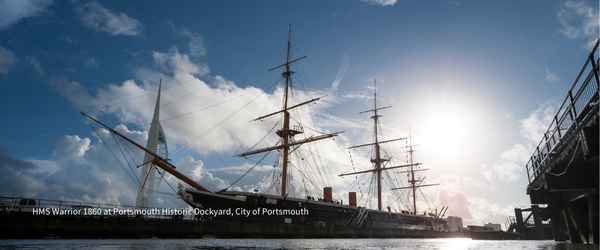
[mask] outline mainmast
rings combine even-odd
[[[290,131],[289,126],[289,121],[288,102],[288,98],[289,88],[292,83],[292,77],[291,79],[292,72],[290,67],[291,45],[291,24],[288,31],[288,38],[286,54],[286,61],[282,75],[284,77],[285,81],[284,99],[283,106],[283,126],[281,130],[279,130],[277,134],[281,137],[283,145],[288,145],[289,143],[290,136],[293,136],[295,132],[300,132],[298,131]],[[285,196],[287,193],[287,174],[289,151],[289,146],[283,147],[282,158],[282,169],[281,196]]]
[[[289,110],[318,100],[321,98],[315,98],[292,106],[288,106],[289,94],[292,88],[292,74],[294,73],[291,69],[291,64],[305,58],[305,56],[294,59],[291,58],[291,44],[292,34],[290,25],[289,27],[286,54],[286,62],[268,70],[271,71],[279,68],[283,68],[282,76],[285,82],[283,100],[283,106],[281,110],[254,119],[254,121],[261,120],[279,113],[283,113],[283,121],[282,128],[276,132],[281,139],[281,144],[274,146],[250,151],[240,154],[239,156],[244,157],[255,154],[262,153],[274,150],[280,150],[281,154],[282,175],[281,190],[281,197],[287,197],[288,175],[288,169],[290,149],[293,146],[299,146],[303,144],[336,136],[339,132],[329,134],[325,134],[317,136],[313,136],[297,141],[292,138],[295,136],[304,132],[299,128],[290,129],[290,117]]]
[[[374,143],[375,151],[375,159],[371,159],[371,162],[375,164],[376,173],[377,177],[377,186],[378,194],[377,192],[378,204],[378,209],[381,210],[382,208],[381,189],[381,163],[390,160],[381,158],[379,142],[378,135],[378,118],[379,118],[377,106],[377,96],[376,79],[374,79],[374,95],[373,110],[372,108],[374,114],[371,118],[373,119],[374,131],[374,137],[375,145]]]
[[[374,113],[371,117],[373,121],[374,138],[374,142],[372,143],[363,144],[350,147],[347,149],[352,149],[367,146],[374,146],[374,158],[371,159],[371,161],[374,165],[373,169],[341,174],[339,176],[353,175],[357,174],[368,173],[373,173],[376,175],[377,185],[377,190],[378,210],[382,210],[382,184],[381,175],[383,171],[392,169],[410,167],[414,166],[419,164],[408,164],[388,167],[384,167],[383,163],[387,162],[391,159],[383,158],[381,156],[381,152],[380,145],[384,143],[408,139],[404,137],[395,139],[380,141],[379,138],[379,133],[378,129],[379,125],[379,119],[381,116],[378,111],[385,109],[391,108],[391,106],[380,107],[377,105],[377,101],[376,80],[374,80],[373,109],[368,110],[360,112],[360,114],[365,113]]]

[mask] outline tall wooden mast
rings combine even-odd
[[[378,136],[378,118],[379,118],[377,106],[377,96],[376,79],[374,79],[374,92],[373,113],[374,113],[372,117],[373,121],[374,128],[374,137],[375,145],[374,143],[375,151],[375,159],[370,159],[375,165],[376,172],[377,178],[377,187],[378,209],[380,210],[382,209],[381,188],[381,163],[390,159],[382,159],[381,157]]]
[[[283,76],[285,82],[283,98],[283,106],[281,110],[259,117],[253,120],[261,120],[279,113],[283,113],[283,121],[282,128],[276,132],[281,139],[281,144],[274,146],[250,151],[240,154],[239,156],[244,157],[255,154],[262,153],[274,150],[280,150],[281,154],[281,164],[282,168],[281,179],[281,197],[287,197],[288,175],[288,169],[290,149],[293,146],[299,146],[303,144],[336,136],[340,132],[313,136],[297,141],[292,139],[295,136],[304,132],[298,128],[290,129],[290,117],[289,110],[293,109],[300,106],[314,102],[321,98],[315,98],[292,106],[288,106],[289,94],[292,87],[292,74],[294,73],[291,69],[291,64],[307,57],[305,56],[294,59],[291,59],[291,45],[292,33],[290,24],[288,32],[288,37],[286,53],[286,62],[268,70],[271,71],[279,68],[283,68],[282,76]]]
[[[425,179],[415,179],[415,172],[429,170],[427,169],[414,169],[413,155],[414,153],[414,146],[412,143],[412,135],[409,135],[408,145],[406,146],[408,149],[409,165],[411,165],[407,172],[409,176],[408,177],[409,186],[403,187],[392,188],[391,190],[395,190],[410,189],[412,192],[412,200],[413,214],[417,214],[416,197],[416,192],[417,188],[440,185],[438,184],[421,184]]]
[[[291,133],[290,134],[289,125],[288,98],[289,88],[292,82],[290,65],[291,43],[291,25],[288,31],[288,38],[286,54],[286,60],[284,68],[282,75],[285,80],[285,85],[283,107],[283,125],[282,129],[278,131],[278,135],[281,137],[283,145],[288,145]],[[282,167],[281,196],[285,196],[287,193],[287,172],[288,164],[289,146],[283,147],[282,158]]]
[[[382,211],[382,182],[381,177],[382,171],[394,169],[399,168],[411,167],[419,164],[410,164],[386,167],[381,164],[390,160],[381,157],[380,144],[407,139],[406,137],[394,139],[381,141],[379,139],[379,133],[378,129],[379,125],[379,119],[381,116],[378,111],[385,109],[392,108],[389,106],[381,107],[377,106],[377,101],[376,80],[374,80],[373,109],[367,110],[358,113],[373,113],[370,119],[373,119],[374,141],[373,143],[362,144],[350,147],[347,149],[352,149],[361,147],[366,146],[374,146],[374,158],[371,159],[371,161],[374,165],[373,169],[341,174],[339,176],[353,175],[357,174],[370,173],[374,173],[377,181],[377,191],[378,209]]]
[[[409,183],[411,184],[412,190],[413,211],[416,215],[417,212],[416,207],[416,184],[414,168],[411,165],[410,170],[410,178]],[[413,163],[413,154],[414,152],[412,142],[412,138],[413,137],[409,136],[409,146],[408,150],[409,154],[409,163]]]

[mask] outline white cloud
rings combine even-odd
[[[207,52],[205,47],[204,46],[204,42],[202,37],[199,33],[193,32],[186,30],[185,30],[180,33],[189,40],[188,43],[188,48],[190,56],[194,57],[196,58],[205,56]]]
[[[126,80],[119,84],[110,84],[95,91],[93,96],[79,82],[63,80],[53,83],[58,90],[78,108],[88,111],[95,111],[97,115],[115,115],[120,122],[138,127],[147,127],[150,121],[155,100],[158,80],[162,78],[163,90],[161,112],[161,121],[171,145],[171,152],[183,158],[175,162],[181,171],[198,179],[211,190],[218,190],[238,177],[241,172],[249,168],[248,164],[227,167],[216,171],[206,171],[203,161],[185,155],[192,152],[207,156],[218,154],[231,155],[248,149],[274,145],[278,139],[271,128],[280,120],[274,118],[259,122],[249,122],[254,118],[280,108],[282,93],[280,87],[270,92],[251,86],[241,87],[221,76],[210,76],[207,65],[193,63],[188,56],[174,48],[166,52],[154,51],[152,55],[157,69],[141,68],[136,71],[136,79]],[[356,188],[353,184],[353,179],[343,179],[336,177],[341,171],[348,171],[349,164],[345,147],[349,139],[343,136],[333,140],[320,141],[318,145],[308,144],[295,151],[292,160],[291,192],[293,196],[304,196],[306,187],[312,194],[320,194],[323,186],[335,186],[338,198],[348,199],[346,192]],[[337,130],[344,126],[357,127],[352,122],[340,123],[338,117],[313,115],[322,112],[331,102],[309,105],[293,110],[294,125],[297,121],[302,121],[307,136],[314,135],[314,131]],[[265,162],[240,182],[235,188],[241,190],[249,190],[259,189],[265,192],[277,192],[279,184],[272,178],[274,169],[270,162]],[[310,92],[295,89],[291,103],[296,103],[331,92],[330,88],[322,91]],[[354,155],[355,161],[368,163],[368,156]],[[335,95],[329,95],[327,99],[334,99]],[[267,139],[256,145],[263,137]],[[264,137],[270,132],[270,136]]]
[[[471,212],[472,210],[472,219],[466,221],[478,225],[482,225],[485,223],[498,223],[502,224],[506,220],[507,216],[514,213],[514,207],[510,206],[503,206],[493,201],[491,201],[485,198],[477,197],[469,197],[470,207]]]
[[[191,177],[202,185],[214,191],[217,191],[227,187],[228,184],[223,180],[219,178],[214,176],[211,172],[206,171],[204,167],[204,162],[201,160],[197,160],[190,156],[187,156],[181,161],[177,164],[178,170]]]
[[[521,135],[527,139],[529,143],[533,144],[537,144],[541,140],[543,135],[548,128],[557,110],[556,105],[548,104],[541,105],[538,109],[534,110],[528,117],[520,121],[521,129]]]
[[[83,157],[90,148],[91,139],[87,138],[81,138],[76,135],[66,135],[59,144],[62,147],[57,147],[57,151],[54,153],[59,157],[63,157],[72,158]]]
[[[211,190],[219,190],[228,185],[254,164],[252,159],[243,163],[224,166],[210,157],[229,156],[247,149],[274,145],[277,139],[270,130],[279,119],[267,119],[261,122],[248,122],[254,117],[280,109],[282,92],[279,87],[270,92],[251,86],[242,87],[222,76],[211,75],[207,65],[192,62],[189,56],[174,48],[166,52],[156,51],[151,55],[156,67],[140,68],[135,72],[135,78],[108,85],[89,93],[80,85],[68,80],[54,86],[78,107],[96,111],[98,115],[115,117],[129,127],[146,128],[150,121],[155,100],[158,80],[162,78],[163,88],[161,117],[174,161],[180,171],[197,180]],[[334,140],[327,140],[303,146],[291,156],[291,196],[301,197],[307,194],[321,196],[323,186],[333,186],[335,199],[347,201],[347,191],[358,191],[360,205],[365,205],[370,198],[372,207],[377,206],[374,197],[368,190],[371,175],[352,176],[341,178],[336,175],[341,173],[361,170],[370,168],[368,150],[352,152],[352,163],[345,147],[356,140],[356,134],[366,137],[362,121],[350,121],[326,113],[328,106],[338,103],[339,93],[333,93],[331,88],[311,92],[296,90],[291,102],[295,103],[327,93],[332,101],[302,107],[291,113],[294,120],[302,121],[307,136],[315,134],[314,130],[343,130],[347,132]],[[447,199],[441,199],[439,195],[435,205],[449,205],[451,214],[470,217],[472,221],[483,222],[483,212],[477,209],[503,208],[488,201],[471,200],[473,190],[481,190],[483,185],[481,180],[462,178],[454,181],[446,180],[439,181],[449,193]],[[262,192],[275,193],[279,190],[279,169],[270,162],[264,162],[231,189],[250,191],[257,189]],[[102,200],[126,201],[134,198],[135,188],[127,176],[124,168],[111,169],[111,174],[120,173],[109,181],[123,190],[132,190],[131,194],[116,194],[111,190],[103,191],[114,195],[97,197]],[[395,192],[384,190],[384,204],[395,209],[407,209],[407,192]],[[109,157],[105,148],[92,140],[85,151],[85,140],[71,138],[71,142],[79,146],[74,148],[85,152],[86,162],[93,162],[98,156],[90,157],[100,149],[104,149],[104,157]],[[142,142],[145,136],[145,131],[130,131],[121,125],[120,130]],[[396,180],[384,183],[385,187],[405,185],[402,173]],[[501,158],[513,160],[521,155],[517,149],[503,154]],[[419,203],[420,211],[432,207],[420,198]],[[100,186],[107,177],[96,174]],[[74,186],[79,193],[88,192],[81,186]],[[254,145],[270,131],[266,141]],[[465,198],[467,202],[455,202],[461,197]],[[167,177],[172,183],[174,177]]]
[[[560,25],[559,32],[566,37],[572,39],[584,39],[590,48],[600,35],[600,19],[597,6],[595,7],[586,2],[578,0],[570,0],[563,3],[557,14]]]
[[[0,75],[6,74],[8,73],[12,66],[16,61],[17,60],[13,52],[1,46],[0,47]]]
[[[35,195],[37,191],[43,189],[43,184],[38,180],[40,171],[38,169],[37,165],[29,161],[25,161],[14,158],[4,151],[0,150],[0,180],[3,184],[0,188],[0,194],[17,196],[22,195],[27,196],[31,196]]]
[[[391,6],[396,4],[397,2],[397,0],[361,0],[361,1],[372,5],[387,6]]]
[[[558,82],[560,80],[559,76],[555,73],[551,71],[547,68],[545,68],[545,80],[549,82]]]
[[[63,79],[56,80],[50,81],[50,85],[57,89],[59,93],[69,100],[73,104],[77,107],[84,111],[90,111],[94,106],[94,104],[90,102],[91,96],[84,87],[82,87],[80,83],[75,81],[71,81]]]
[[[527,160],[530,155],[530,150],[521,144],[515,144],[510,148],[502,153],[500,157],[500,161],[495,163],[490,166],[484,164],[481,168],[482,173],[486,180],[490,181],[511,182],[516,180],[522,176],[524,172],[524,167]]]
[[[100,145],[98,139],[111,139],[105,131],[100,131],[99,136],[94,142],[92,139],[75,135],[67,135],[57,142],[53,156],[49,159],[33,159],[25,161],[13,159],[9,156],[0,152],[1,163],[0,168],[0,179],[12,180],[4,183],[0,189],[1,193],[42,198],[57,199],[90,201],[117,204],[132,204],[135,193],[135,185],[127,176],[122,167],[104,147]]]
[[[88,2],[75,7],[84,25],[89,28],[109,33],[112,35],[118,35],[133,36],[141,34],[142,30],[142,26],[141,22],[123,13],[116,13],[106,8],[97,2]]]
[[[536,109],[527,118],[520,120],[520,130],[521,136],[526,140],[522,143],[518,143],[513,145],[508,149],[501,153],[499,160],[493,164],[481,166],[481,172],[485,179],[489,181],[512,182],[519,180],[520,178],[524,178],[525,172],[524,166],[529,159],[533,150],[544,134],[553,118],[556,111],[555,105],[545,104]]]
[[[348,69],[350,61],[348,56],[345,53],[342,58],[342,60],[337,72],[334,80],[331,84],[330,88],[332,92],[337,92],[342,81]]]
[[[5,29],[14,24],[19,22],[21,19],[25,18],[39,15],[45,11],[52,3],[52,0],[0,0],[0,30]]]
[[[186,54],[179,53],[178,49],[174,47],[170,51],[166,53],[158,52],[153,52],[153,58],[156,64],[160,66],[163,71],[175,75],[200,75],[200,76],[208,74],[209,72],[208,66],[204,65],[198,65],[193,63]]]

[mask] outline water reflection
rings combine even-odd
[[[515,249],[524,250],[583,250],[598,249],[598,246],[565,244],[551,241],[484,241],[459,238],[453,239],[125,239],[103,240],[0,240],[0,249],[99,249],[103,250],[124,249],[132,250],[153,249],[282,249],[388,249],[411,250],[476,250],[480,249],[509,250]]]
[[[443,245],[441,249],[444,250],[454,250],[473,249],[477,249],[473,247],[475,246],[473,245],[477,245],[476,242],[470,239],[466,238],[458,238],[454,239],[444,239],[444,241]]]

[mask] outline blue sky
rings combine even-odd
[[[412,130],[416,141],[427,144],[417,158],[437,169],[431,178],[457,187],[451,193],[433,194],[443,204],[448,197],[483,197],[496,194],[491,190],[486,194],[473,194],[469,185],[481,182],[515,187],[493,199],[470,200],[472,221],[487,217],[499,220],[511,206],[526,204],[522,164],[549,116],[580,68],[593,40],[598,39],[598,3],[594,1],[392,1],[186,1],[175,3],[142,1],[72,1],[32,0],[22,1],[0,0],[0,112],[4,120],[0,135],[0,146],[5,156],[18,161],[54,167],[47,175],[34,177],[58,182],[62,164],[75,164],[79,161],[60,159],[67,142],[82,143],[88,149],[98,145],[90,128],[79,115],[79,110],[95,113],[112,124],[121,124],[143,133],[149,119],[158,78],[165,77],[166,99],[172,102],[163,117],[174,116],[212,103],[211,96],[233,93],[265,95],[263,106],[250,107],[252,115],[266,113],[276,107],[278,74],[267,69],[282,62],[288,23],[293,27],[294,55],[309,57],[296,65],[298,101],[313,94],[328,94],[329,102],[314,111],[343,119],[346,123],[315,119],[313,126],[330,130],[339,129],[348,131],[339,144],[359,143],[369,139],[365,118],[356,112],[366,108],[371,80],[377,77],[382,103],[395,106],[384,118],[387,134],[403,136]],[[175,161],[206,166],[204,170],[244,164],[230,155],[250,146],[256,137],[243,138],[227,129],[224,133],[238,143],[209,146],[185,142],[186,130],[220,120],[207,114],[193,120],[166,121],[167,136],[172,135]],[[194,99],[187,94],[197,81],[205,83]],[[2,166],[16,173],[24,172],[17,167]],[[239,123],[248,121],[235,118],[224,122]],[[490,208],[498,210],[497,214],[482,214]],[[120,107],[100,111],[109,104]],[[349,167],[345,158],[338,168]],[[124,87],[129,79],[133,82],[129,89]],[[15,189],[6,188],[5,192],[16,193]],[[233,107],[220,112],[233,112]],[[175,82],[190,84],[182,87]],[[228,176],[220,176],[227,183]]]

